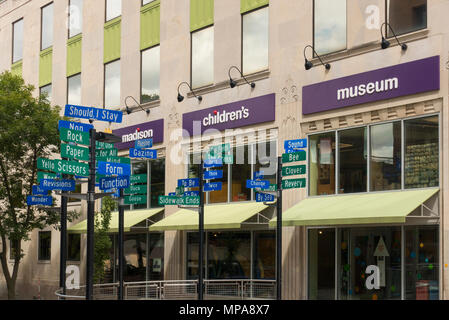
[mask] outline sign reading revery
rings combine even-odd
[[[136,140],[147,139],[152,138],[154,144],[161,143],[163,142],[164,132],[164,120],[162,119],[157,120],[140,124],[114,130],[113,129],[113,134],[121,137],[122,143],[117,143],[113,146],[119,150],[134,148]]]
[[[183,129],[185,129],[184,135],[187,136],[187,132],[191,136],[202,134],[209,129],[215,129],[221,131],[227,129],[237,128],[255,124],[273,121],[275,120],[275,93],[218,106],[188,113],[183,114]]]
[[[378,101],[440,89],[440,56],[434,56],[432,57],[423,59],[349,76],[315,84],[304,86],[302,94],[303,99],[302,114],[309,114],[366,103]]]

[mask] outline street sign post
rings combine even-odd
[[[306,152],[302,150],[297,152],[291,153],[287,153],[282,155],[282,163],[287,163],[301,161],[305,161],[306,159]]]
[[[87,119],[92,119],[100,121],[119,123],[122,123],[123,114],[121,111],[117,111],[113,110],[81,106],[73,105],[66,104],[65,109],[64,116],[69,117]]]
[[[301,178],[299,179],[292,179],[282,180],[282,189],[303,188],[307,187],[306,186],[306,180],[305,178]]]
[[[97,162],[98,160],[98,158],[113,157],[117,157],[118,153],[118,149],[114,148],[110,148],[108,149],[97,149],[96,152]]]
[[[188,179],[178,179],[178,186],[182,186],[188,188],[192,188],[199,187],[199,178],[192,178]]]
[[[69,144],[61,143],[61,156],[62,158],[73,159],[84,161],[89,161],[89,149]]]
[[[306,174],[306,165],[296,165],[298,166],[293,166],[283,167],[282,172],[282,176],[302,175],[305,174]]]
[[[145,139],[137,140],[135,142],[135,149],[140,149],[151,148],[153,145],[153,139],[151,138],[147,139]]]
[[[100,190],[115,189],[119,189],[128,188],[130,185],[130,176],[126,176],[110,177],[104,177],[99,179],[99,186]]]
[[[307,139],[297,139],[295,140],[288,140],[284,141],[284,149],[286,150],[290,149],[292,150],[296,150],[304,148],[307,148]]]
[[[44,179],[40,181],[40,187],[44,189],[50,190],[67,191],[74,191],[75,189],[75,184],[76,186],[75,180],[60,180],[48,179]]]
[[[130,148],[129,151],[129,157],[132,158],[140,158],[157,159],[157,150],[147,149],[140,149]]]
[[[67,121],[63,120],[59,120],[58,126],[58,130],[62,129],[60,128],[65,128],[67,129],[80,131],[89,133],[90,129],[92,129],[95,127],[94,126],[90,124],[86,124],[78,122]]]
[[[27,204],[28,206],[37,205],[50,206],[53,204],[53,200],[52,196],[42,196],[28,195],[27,198]]]
[[[124,194],[129,195],[146,194],[147,194],[147,186],[146,184],[144,185],[132,185],[125,189],[124,190]]]
[[[262,193],[256,193],[256,202],[274,202],[276,198],[274,195]]]
[[[42,195],[47,196],[49,191],[48,189],[44,189],[37,185],[33,185],[32,188],[32,195],[36,196],[37,195]]]
[[[114,163],[106,162],[99,161],[101,162],[98,162],[98,168],[97,172],[100,174],[111,175],[123,176],[124,175],[130,175],[131,171],[130,166],[129,164]]]
[[[270,182],[267,180],[246,180],[246,188],[257,188],[266,189],[270,187]]]
[[[145,195],[130,195],[124,197],[124,202],[126,205],[135,204],[146,204],[147,202],[147,196]]]
[[[204,176],[203,178],[204,180],[221,179],[223,178],[223,170],[209,170],[204,172]]]
[[[147,181],[147,175],[145,174],[135,174],[130,176],[130,183],[133,184],[142,183],[146,183]]]
[[[209,182],[204,184],[204,190],[202,191],[207,192],[214,191],[218,191],[222,190],[222,182]]]
[[[219,158],[210,158],[212,159],[208,159],[204,160],[204,168],[220,167],[223,166],[223,159]]]
[[[67,129],[68,128],[61,128],[60,131],[60,138],[62,141],[71,142],[82,145],[89,146],[90,143],[89,138],[90,140],[89,133],[87,132],[79,131]]]

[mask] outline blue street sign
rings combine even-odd
[[[303,148],[307,148],[307,139],[298,139],[296,140],[288,140],[284,141],[284,149],[287,150],[298,150]]]
[[[122,122],[123,114],[121,111],[116,111],[107,109],[103,109],[83,106],[71,105],[67,104],[65,107],[65,111],[64,115],[67,117],[79,118],[88,119],[93,119],[101,121],[120,123]]]
[[[91,128],[92,130],[94,127],[94,126],[90,124],[86,124],[82,123],[69,121],[59,120],[58,126],[58,130],[62,129],[60,128],[65,128],[67,129],[80,131],[85,132],[89,132]]]
[[[214,171],[206,171],[204,172],[204,176],[203,178],[204,180],[219,179],[223,178],[223,170],[216,170]]]
[[[176,192],[171,192],[167,195],[170,196],[176,196]]]
[[[220,158],[211,158],[213,159],[208,159],[204,160],[204,168],[208,168],[217,167],[223,166],[223,160]]]
[[[49,189],[48,191],[48,189],[44,189],[37,185],[33,185],[32,188],[32,195],[42,195],[47,196],[48,194]]]
[[[145,149],[140,149],[130,148],[129,151],[129,157],[132,158],[142,158],[157,159],[157,150]]]
[[[44,189],[51,190],[70,191],[74,191],[75,189],[75,184],[76,184],[75,180],[66,180],[48,179],[44,179],[40,181],[40,185],[39,186]]]
[[[200,195],[199,191],[185,191],[183,195],[184,196],[191,196],[193,197],[200,196]]]
[[[253,179],[255,180],[259,179],[263,179],[264,177],[264,172],[262,171],[258,172],[254,172],[254,174]]]
[[[130,176],[126,176],[110,177],[104,177],[99,179],[99,186],[100,190],[115,189],[121,189],[128,188],[130,185]]]
[[[53,203],[53,198],[50,196],[40,196],[28,195],[27,198],[27,205],[31,206],[32,205],[38,205],[51,206]]]
[[[135,149],[139,149],[150,148],[153,146],[153,139],[151,138],[147,139],[145,139],[137,140],[135,142]]]
[[[256,202],[271,202],[275,201],[275,196],[270,194],[258,193],[256,193]]]
[[[270,185],[270,181],[266,180],[246,180],[246,188],[260,188],[265,189],[269,187]]]
[[[199,187],[199,178],[193,178],[191,179],[179,179],[178,182],[178,187],[185,187],[189,188],[194,187]]]
[[[131,172],[130,164],[113,163],[100,161],[99,163],[98,161],[98,167],[97,174],[111,175],[122,176],[129,176]]]
[[[205,183],[204,186],[204,192],[213,191],[218,191],[222,190],[222,182],[213,182],[209,183]]]

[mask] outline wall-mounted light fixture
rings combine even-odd
[[[308,70],[312,68],[313,67],[313,63],[306,58],[306,52],[305,52],[308,47],[312,48],[313,51],[320,61],[322,65],[324,65],[326,70],[329,70],[331,67],[332,66],[328,63],[324,64],[321,58],[316,52],[313,46],[309,45],[307,45],[304,49],[304,53],[303,51],[305,62],[305,69]]]
[[[231,88],[234,88],[237,84],[237,82],[233,80],[230,74],[230,73],[233,68],[237,70],[240,74],[242,78],[246,81],[247,84],[251,86],[251,88],[255,88],[256,84],[253,82],[249,83],[247,79],[244,76],[240,69],[235,66],[231,66],[228,71],[228,73],[230,81],[229,83]]]
[[[178,94],[177,98],[178,102],[182,102],[184,100],[184,96],[181,95],[179,90],[181,85],[184,84],[186,84],[189,88],[192,93],[198,100],[200,103],[202,100],[202,96],[197,96],[192,89],[189,83],[185,82],[181,82],[178,86]]]
[[[381,48],[384,49],[388,48],[390,46],[390,42],[384,37],[382,30],[384,25],[388,26],[391,31],[392,32],[394,37],[398,43],[401,47],[402,51],[406,51],[408,47],[405,43],[400,43],[394,31],[389,23],[385,22],[384,22],[381,27],[380,29],[382,38],[381,44]]]
[[[144,110],[143,108],[134,97],[130,96],[127,96],[125,99],[125,101],[126,111],[128,115],[132,112],[127,103],[127,99],[129,98],[133,99],[138,106],[143,110],[141,111],[145,111],[147,114],[148,116],[150,113],[150,109]]]

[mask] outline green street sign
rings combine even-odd
[[[199,205],[200,201],[200,197],[198,196],[188,196],[184,197],[170,196],[159,196],[158,200],[158,204],[161,206],[170,205],[188,205],[192,206]]]
[[[296,166],[292,166],[282,167],[282,176],[302,175],[305,174],[306,174],[306,165],[300,165]]]
[[[37,161],[37,168],[41,170],[45,170],[55,172],[55,164],[54,160],[50,159],[42,158],[38,158]]]
[[[96,158],[96,162],[98,167],[98,162],[109,162],[113,163],[130,164],[131,162],[132,161],[128,158],[122,157],[117,157],[111,156],[113,157],[100,157]]]
[[[59,175],[51,173],[49,173],[38,171],[37,174],[37,183],[40,184],[40,180],[47,179],[56,179],[60,178]]]
[[[124,201],[125,205],[136,204],[146,204],[147,202],[147,196],[145,195],[129,195],[131,196],[126,196],[124,197]]]
[[[97,149],[96,152],[96,157],[99,158],[113,157],[117,157],[118,153],[118,149],[114,148],[110,148],[112,149]]]
[[[130,183],[132,184],[143,183],[147,183],[147,175],[145,174],[137,174],[135,175],[131,175],[130,178]]]
[[[89,176],[89,165],[85,163],[81,163],[73,161],[55,160],[53,160],[55,164],[55,168],[54,172],[80,176],[87,177]]]
[[[89,149],[73,145],[62,143],[61,144],[61,157],[64,158],[75,159],[85,161],[89,161]]]
[[[223,153],[226,153],[230,151],[230,145],[231,144],[228,143],[224,144],[216,146],[211,146],[208,153],[210,154],[219,155]]]
[[[293,153],[287,153],[282,155],[282,162],[284,163],[288,163],[293,162],[302,161],[306,160],[306,152],[302,150],[302,151],[297,152]]]
[[[233,155],[225,155],[223,158],[223,163],[226,164],[233,164],[234,160],[234,159]]]
[[[60,139],[63,141],[69,142],[73,142],[79,144],[89,146],[90,144],[90,134],[87,132],[80,131],[68,129],[66,128],[60,128]]]
[[[265,189],[260,189],[263,191],[270,191],[274,192],[272,191],[277,191],[277,185],[275,184],[270,184],[269,188]]]
[[[186,205],[195,206],[200,204],[200,197],[198,196],[188,196],[180,198],[181,200],[181,205]]]
[[[298,179],[290,179],[282,180],[282,189],[286,189],[301,188],[305,188],[306,186],[306,180],[305,178],[302,178]]]
[[[140,194],[147,194],[147,186],[146,184],[144,185],[132,185],[128,188],[124,189],[124,193],[127,195]]]
[[[96,149],[110,149],[114,148],[114,144],[103,142],[96,141]]]

